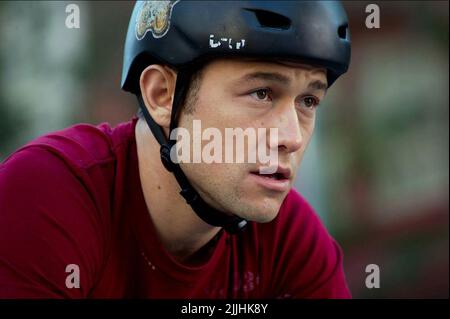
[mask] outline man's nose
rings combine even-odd
[[[303,139],[300,124],[295,106],[293,105],[285,105],[278,110],[274,117],[275,121],[274,123],[278,130],[278,145],[271,145],[271,147],[278,147],[278,150],[282,152],[289,153],[295,152],[301,148]],[[274,143],[273,141],[269,143]]]

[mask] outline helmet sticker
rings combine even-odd
[[[231,49],[235,49],[239,50],[245,46],[245,39],[241,39],[240,41],[235,41],[235,43],[233,43],[233,39],[232,38],[220,37],[220,40],[215,40],[215,36],[214,34],[210,34],[209,41],[209,47],[214,49],[220,47],[223,42],[226,46],[228,43],[228,48]]]
[[[137,15],[136,26],[136,38],[141,41],[150,30],[154,38],[160,38],[166,35],[169,29],[172,10],[175,5],[179,0],[158,0],[154,1],[141,1],[141,6]]]

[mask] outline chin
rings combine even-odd
[[[250,218],[247,220],[253,221],[259,223],[267,223],[273,221],[278,214],[278,211],[272,214],[266,214],[254,216],[254,217],[250,219]]]
[[[248,207],[245,211],[238,214],[239,216],[248,220],[260,223],[266,223],[270,222],[275,219],[279,212],[280,206],[281,208],[281,203],[273,199],[266,199],[261,201],[256,204],[250,205],[244,205]]]

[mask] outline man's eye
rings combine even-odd
[[[320,101],[316,98],[312,96],[307,96],[302,99],[302,103],[301,104],[305,106],[307,108],[313,108],[318,106],[319,102]]]
[[[270,101],[270,99],[271,99],[269,95],[270,93],[269,89],[258,89],[258,90],[252,93],[251,92],[251,97],[252,96],[258,100],[263,101]]]

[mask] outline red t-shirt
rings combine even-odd
[[[311,207],[296,191],[291,190],[282,205],[278,215],[271,223],[259,224],[251,222],[242,234],[232,236],[222,231],[207,246],[210,252],[200,264],[181,264],[171,257],[159,241],[145,204],[140,182],[134,130],[137,118],[113,128],[105,124],[97,126],[81,124],[39,138],[21,148],[4,161],[0,167],[0,298],[215,298],[350,298],[342,267],[342,251],[328,233]],[[78,265],[79,288],[66,284],[66,279],[76,273],[68,265]]]

